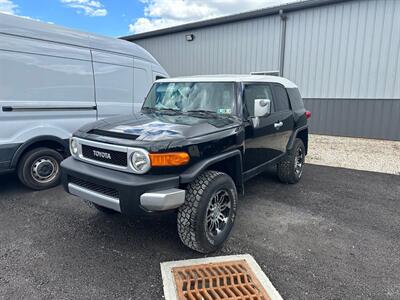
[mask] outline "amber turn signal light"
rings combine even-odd
[[[152,167],[169,167],[186,165],[189,162],[190,158],[189,154],[185,152],[171,152],[169,153],[150,153],[149,155]]]

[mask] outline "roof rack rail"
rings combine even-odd
[[[250,75],[263,75],[276,76],[280,76],[280,71],[278,70],[274,70],[276,71],[263,71],[251,72]]]

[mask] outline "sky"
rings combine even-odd
[[[0,0],[0,12],[29,18],[81,30],[115,37],[150,31],[196,21],[258,9],[301,0]]]

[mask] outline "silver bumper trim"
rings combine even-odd
[[[98,193],[88,189],[86,189],[72,183],[68,183],[68,188],[70,193],[83,199],[92,202],[101,206],[109,208],[116,211],[121,212],[119,199]]]
[[[185,201],[185,190],[173,188],[173,189],[145,193],[141,195],[140,200],[141,206],[142,206],[150,211],[160,211],[173,209],[177,208],[182,205]]]

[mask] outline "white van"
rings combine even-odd
[[[59,162],[69,154],[68,139],[73,132],[86,123],[114,115],[134,113],[139,110],[146,95],[154,80],[168,76],[166,72],[148,52],[133,43],[117,39],[104,37],[0,13],[0,173],[17,170],[21,182],[33,189],[46,189],[59,183]]]

